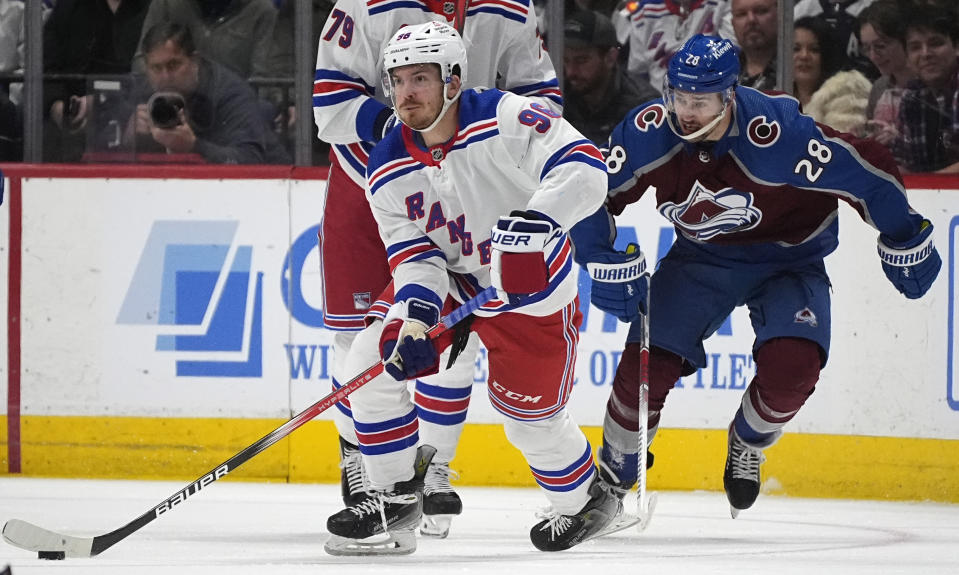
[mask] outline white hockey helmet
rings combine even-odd
[[[466,47],[458,32],[451,26],[443,22],[431,21],[426,23],[404,27],[397,31],[389,41],[384,51],[384,88],[395,109],[396,104],[390,71],[399,67],[415,64],[435,64],[439,66],[441,79],[445,84],[449,84],[454,76],[460,77],[461,89],[450,98],[444,89],[444,105],[434,122],[427,128],[421,131],[429,131],[440,121],[452,103],[458,99],[462,91],[462,85],[466,82],[467,62]]]

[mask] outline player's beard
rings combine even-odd
[[[421,131],[429,127],[435,120],[441,109],[441,106],[435,108],[425,104],[421,104],[411,109],[400,109],[399,114],[400,120],[412,129],[417,131]]]

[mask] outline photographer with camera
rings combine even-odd
[[[197,154],[208,162],[240,164],[289,163],[289,158],[269,127],[253,91],[244,81],[223,66],[198,54],[189,28],[177,23],[164,22],[151,27],[143,36],[147,87],[129,127],[136,139],[137,153],[153,150],[174,154]]]

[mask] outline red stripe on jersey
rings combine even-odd
[[[469,403],[469,397],[463,399],[447,400],[435,398],[416,393],[416,397],[415,402],[417,406],[433,412],[448,414],[459,413],[467,410]]]
[[[357,430],[356,434],[361,444],[368,446],[396,441],[410,436],[418,432],[418,419],[415,418],[407,424],[399,427],[379,432],[367,433],[363,433]]]
[[[340,82],[320,81],[314,83],[313,95],[323,94],[327,94],[344,90],[356,91],[365,94],[365,91],[360,84]]]
[[[535,478],[542,483],[553,486],[563,486],[573,483],[587,473],[589,473],[593,464],[592,458],[588,458],[581,466],[565,476],[559,477],[549,477],[532,471]]]

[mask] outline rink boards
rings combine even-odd
[[[4,166],[7,183],[0,211],[0,303],[8,308],[7,321],[0,326],[1,472],[38,476],[194,478],[258,438],[329,392],[333,333],[321,327],[323,301],[316,241],[323,201],[325,170],[297,168]],[[832,353],[815,393],[767,457],[765,489],[790,495],[959,501],[959,344],[956,340],[959,233],[959,178],[909,178],[911,204],[936,224],[936,241],[945,264],[937,283],[923,300],[906,301],[884,279],[875,248],[876,233],[843,203],[841,210],[841,247],[826,260],[833,283]],[[746,310],[738,310],[707,344],[710,366],[687,378],[670,395],[654,448],[656,463],[649,480],[653,489],[720,489],[726,428],[755,370],[751,357],[752,333]],[[467,426],[454,466],[468,485],[528,485],[533,483],[521,456],[507,443],[486,394],[486,361],[480,354]],[[575,387],[569,410],[595,442],[627,326],[585,305]],[[338,479],[335,433],[326,413],[238,470],[238,477],[283,481],[332,481]],[[621,244],[638,239],[652,264],[673,241],[673,230],[645,198],[619,218]],[[581,275],[582,300],[587,302],[588,280]]]

